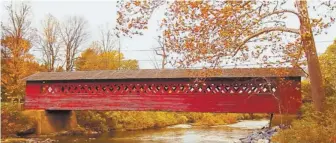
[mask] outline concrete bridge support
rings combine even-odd
[[[48,134],[57,132],[65,130],[70,130],[75,128],[78,126],[77,123],[76,116],[74,111],[66,110],[57,110],[53,111],[49,110],[27,110],[23,112],[25,113],[24,114],[36,120],[37,122],[36,134]]]

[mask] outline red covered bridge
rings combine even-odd
[[[26,86],[25,109],[62,110],[143,110],[166,111],[207,112],[259,113],[296,113],[301,104],[301,97],[300,84],[302,72],[298,69],[286,68],[257,68],[253,69],[243,68],[241,69],[224,69],[213,73],[203,70],[175,70],[171,69],[159,70],[115,70],[93,71],[57,72],[41,72],[28,77]]]

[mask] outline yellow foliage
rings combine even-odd
[[[30,54],[28,52],[31,47],[30,42],[24,39],[16,39],[12,37],[5,37],[1,41],[1,46],[3,46],[1,49],[1,92],[2,100],[8,100],[8,97],[12,97],[22,99],[24,95],[25,83],[24,78],[38,71],[45,70],[38,63],[34,61],[34,57]]]
[[[280,131],[272,140],[276,142],[291,143],[304,143],[308,142],[317,143],[323,143],[336,142],[336,92],[335,85],[336,78],[335,74],[336,62],[336,41],[333,44],[329,46],[325,53],[319,57],[320,62],[321,66],[321,70],[324,78],[326,94],[327,98],[325,104],[326,109],[323,113],[317,112],[313,110],[312,103],[307,103],[302,106],[303,117],[302,119],[293,121],[290,129]],[[302,84],[302,91],[305,99],[311,99],[309,84],[306,80]]]
[[[82,52],[80,57],[75,61],[76,70],[80,71],[83,70],[115,70],[119,68],[120,69],[138,69],[138,62],[135,60],[125,60],[123,54],[118,52],[119,51],[111,51],[101,52],[97,49],[93,48],[88,48],[88,49]]]

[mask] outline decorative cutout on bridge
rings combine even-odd
[[[41,93],[44,95],[65,95],[70,94],[85,95],[89,94],[90,95],[94,94],[101,95],[166,95],[191,95],[189,94],[196,95],[234,95],[262,95],[264,94],[269,95],[275,93],[277,88],[275,83],[271,83],[263,81],[237,81],[229,83],[219,82],[221,81],[209,81],[201,83],[192,83],[188,82],[182,83],[175,83],[141,82],[128,82],[119,83],[115,82],[105,83],[98,82],[66,83],[55,83],[45,84],[41,85]]]

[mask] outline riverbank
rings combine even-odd
[[[76,119],[78,123],[78,128],[56,134],[61,136],[64,135],[76,135],[80,134],[84,135],[93,134],[100,134],[113,131],[131,131],[138,130],[157,129],[179,124],[191,124],[194,126],[209,126],[230,124],[235,123],[239,120],[250,119],[258,119],[265,118],[267,114],[255,114],[252,116],[249,114],[216,113],[205,113],[183,112],[164,112],[158,111],[154,112],[148,111],[76,111]],[[23,110],[17,104],[1,103],[1,110],[2,138],[25,136],[31,134],[36,134],[36,120],[28,117],[23,114]]]
[[[251,115],[247,114],[219,113],[205,113],[183,112],[164,112],[158,111],[156,112],[146,111],[91,111],[76,111],[77,120],[78,124],[85,129],[100,132],[104,132],[116,130],[125,130],[130,131],[135,130],[154,129],[161,128],[173,125],[190,123],[196,126],[208,126],[228,124],[236,123],[238,120],[251,119]],[[259,119],[264,118],[268,115],[264,114],[256,114],[252,117],[255,119]]]
[[[79,142],[102,143],[106,143],[110,142],[119,143],[144,143],[159,142],[163,143],[178,142],[184,143],[211,142],[226,142],[230,143],[235,142],[239,142],[239,139],[247,136],[256,130],[268,124],[268,120],[250,121],[252,120],[243,120],[233,124],[224,125],[206,126],[202,126],[190,124],[180,124],[166,127],[158,129],[136,130],[132,131],[111,131],[107,133],[96,135],[85,136],[81,135],[73,136],[42,136],[36,137],[26,138],[24,142],[39,142],[48,143],[55,142],[70,143]],[[15,139],[11,139],[6,141],[10,143],[10,140],[15,141]],[[248,126],[251,128],[246,128]]]

